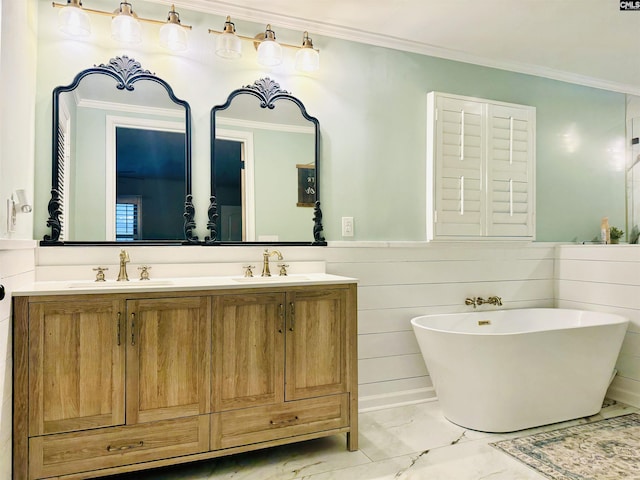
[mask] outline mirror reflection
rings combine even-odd
[[[47,225],[52,228],[52,234],[46,236],[42,244],[86,242],[196,242],[198,238],[193,236],[193,206],[191,202],[190,113],[189,104],[176,98],[168,84],[147,70],[143,70],[138,62],[125,56],[112,59],[109,63],[81,71],[70,85],[58,87],[53,92],[53,159],[52,194]]]
[[[205,243],[243,242],[276,243],[323,243],[318,187],[318,120],[308,115],[302,103],[267,77],[249,86],[233,91],[225,104],[212,108],[212,200],[209,212],[209,228],[211,234]]]

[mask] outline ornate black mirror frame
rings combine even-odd
[[[264,244],[276,244],[326,246],[327,244],[323,234],[322,215],[320,204],[319,158],[320,132],[318,119],[308,114],[304,105],[298,98],[281,89],[279,84],[270,78],[266,77],[257,80],[252,84],[232,91],[223,105],[214,106],[211,110],[211,193],[208,211],[208,219],[207,228],[211,233],[204,240],[205,245],[215,245]],[[218,207],[216,197],[215,161],[216,155],[216,113],[229,108],[233,99],[238,96],[247,94],[256,97],[260,102],[260,108],[267,108],[271,110],[275,108],[275,102],[279,100],[288,100],[298,106],[303,117],[313,123],[315,131],[315,143],[314,147],[315,161],[315,198],[313,214],[313,242],[225,242],[217,240],[218,234],[217,229]]]
[[[139,62],[125,55],[109,59],[108,65],[102,64],[84,70],[78,73],[70,85],[56,87],[53,91],[52,118],[52,179],[51,198],[48,204],[49,217],[46,223],[47,227],[51,227],[51,235],[45,235],[40,245],[103,244],[121,244],[121,242],[103,241],[84,241],[80,242],[60,240],[62,225],[60,219],[62,212],[62,201],[58,175],[59,163],[59,147],[57,129],[60,107],[60,93],[73,91],[84,77],[95,74],[106,75],[116,80],[116,89],[121,90],[133,91],[135,83],[142,80],[150,80],[162,86],[166,91],[171,101],[185,108],[185,179],[184,228],[184,241],[147,241],[143,240],[134,242],[136,244],[198,244],[198,237],[194,235],[195,225],[195,209],[192,201],[191,130],[191,117],[190,106],[187,102],[176,97],[171,86],[167,82],[148,70],[144,70]]]

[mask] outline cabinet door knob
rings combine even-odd
[[[0,285],[0,300],[3,300],[5,297],[5,289],[4,285]]]

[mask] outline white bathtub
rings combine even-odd
[[[592,415],[600,411],[603,400],[614,371],[614,367],[626,331],[628,320],[620,315],[576,310],[539,308],[422,316],[414,318],[411,322],[445,417],[462,427],[489,432],[508,432]]]

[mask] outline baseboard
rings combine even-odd
[[[613,380],[606,394],[607,397],[622,403],[638,408],[640,408],[640,381],[633,380],[625,377],[616,376]]]
[[[359,412],[363,412],[420,403],[437,400],[436,394],[433,387],[400,391],[381,394],[371,395],[359,398]]]

